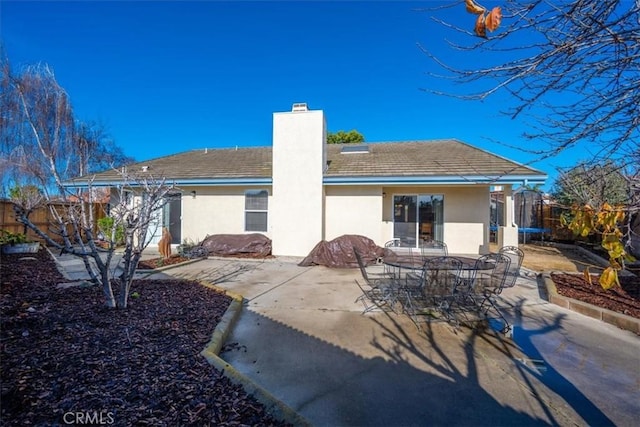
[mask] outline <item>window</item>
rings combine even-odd
[[[249,190],[245,192],[245,231],[256,231],[267,232],[268,192],[265,190]]]

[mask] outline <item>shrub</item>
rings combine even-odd
[[[10,244],[12,245],[24,243],[29,243],[30,241],[24,233],[13,233],[6,230],[0,230],[0,244]]]
[[[105,236],[105,240],[109,240],[111,235],[114,224],[114,219],[111,217],[104,217],[97,220],[97,225],[100,232]],[[113,242],[116,246],[119,245],[123,245],[125,242],[125,232],[124,225],[119,224],[115,231],[115,241]]]

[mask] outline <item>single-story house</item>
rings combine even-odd
[[[198,149],[142,162],[128,166],[175,183],[182,191],[181,196],[167,205],[159,220],[171,230],[175,245],[187,238],[196,242],[214,234],[262,233],[272,239],[273,255],[306,256],[319,241],[332,239],[345,234],[365,235],[381,246],[387,241],[398,237],[406,246],[417,246],[422,239],[432,238],[446,242],[451,253],[468,254],[487,253],[489,248],[490,206],[490,188],[501,185],[505,195],[504,211],[505,225],[499,229],[499,244],[518,244],[517,228],[513,222],[513,206],[510,202],[512,186],[543,184],[548,177],[542,172],[454,139],[441,140],[347,144],[327,144],[325,116],[321,110],[309,110],[305,104],[294,104],[292,111],[273,113],[273,146],[220,149]],[[95,175],[94,185],[117,185],[118,173],[108,171]]]

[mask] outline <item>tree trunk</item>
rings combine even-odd
[[[113,293],[112,288],[109,282],[105,283],[103,283],[103,292],[105,296],[105,303],[107,307],[111,308],[115,308],[117,307],[115,298]]]

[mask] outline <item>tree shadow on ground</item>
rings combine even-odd
[[[482,381],[478,374],[477,361],[488,356],[487,346],[504,355],[501,363],[496,363],[495,368],[519,383],[533,398],[546,418],[543,422],[555,425],[563,425],[568,421],[558,417],[558,412],[550,408],[569,407],[578,414],[587,425],[614,425],[615,423],[608,417],[578,389],[549,364],[531,341],[532,337],[546,334],[561,329],[564,315],[560,314],[554,317],[553,321],[544,323],[541,327],[533,329],[524,329],[522,318],[522,300],[515,308],[518,340],[514,342],[488,327],[478,327],[466,330],[466,333],[458,333],[465,352],[467,365],[465,370],[460,369],[449,354],[445,353],[438,344],[439,335],[433,323],[425,323],[422,328],[424,335],[439,359],[424,354],[415,344],[415,340],[400,328],[391,329],[381,322],[377,322],[387,338],[396,343],[392,349],[373,341],[374,346],[386,353],[392,360],[402,360],[407,358],[403,354],[410,353],[441,374],[456,383],[465,383],[473,389],[480,392],[484,404],[494,399],[481,388]],[[523,421],[515,418],[511,409],[495,404],[488,407],[491,418],[491,424],[519,424]],[[546,388],[561,397],[562,401],[552,396]],[[479,340],[485,344],[479,346]]]
[[[375,350],[375,355],[365,357],[258,313],[246,309],[242,314],[243,318],[227,341],[230,345],[221,353],[221,357],[241,372],[266,389],[315,425],[488,425],[523,425],[562,424],[567,420],[557,420],[555,414],[547,412],[545,418],[503,404],[487,391],[479,379],[475,360],[478,356],[476,345],[479,336],[474,334],[465,343],[449,331],[446,324],[427,329],[426,339],[417,342],[415,336],[407,332],[407,328],[414,328],[413,323],[401,324],[391,317],[383,320],[380,316],[360,318],[367,324],[372,337],[370,344]],[[334,313],[318,316],[318,321],[328,326],[346,320],[344,313]]]
[[[586,396],[573,384],[562,375],[543,355],[538,349],[534,342],[534,338],[545,335],[560,329],[564,314],[559,314],[550,322],[540,318],[538,320],[540,327],[528,328],[523,324],[533,325],[533,322],[525,322],[523,318],[524,300],[518,300],[513,308],[514,324],[513,341],[527,357],[514,365],[523,379],[532,376],[542,383],[555,393],[563,397],[565,403],[578,413],[587,425],[597,426],[614,425],[616,424],[606,415]],[[500,345],[505,346],[505,341],[499,341]]]

